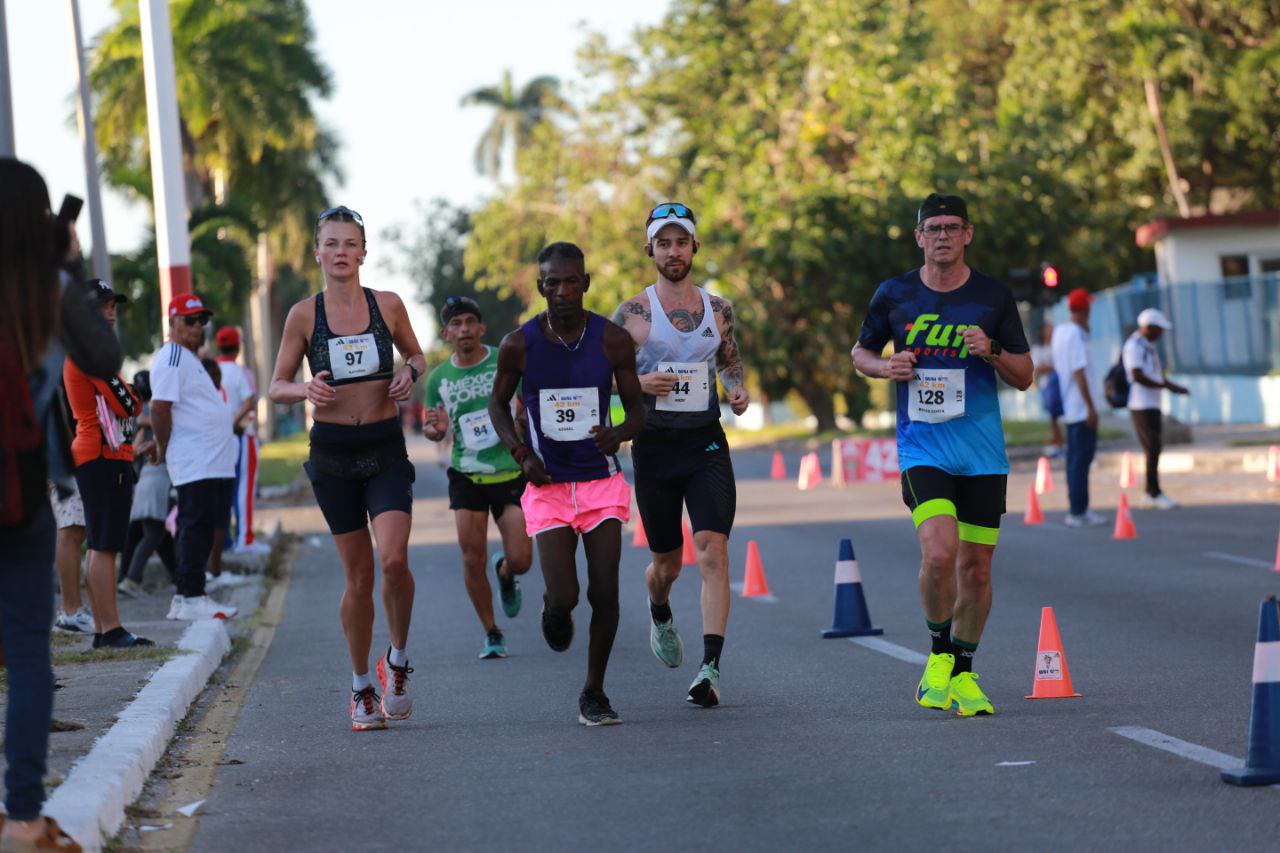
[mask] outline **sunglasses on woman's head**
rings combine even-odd
[[[329,209],[320,214],[317,220],[317,225],[331,218],[342,217],[350,219],[363,228],[364,224],[363,220],[360,214],[353,210],[345,206],[338,206]]]

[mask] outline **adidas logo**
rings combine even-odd
[[[720,449],[720,445],[716,442],[712,442],[705,450],[704,452],[710,452],[715,451]]]
[[[714,333],[710,327],[708,327],[703,330],[702,337],[714,337]]]

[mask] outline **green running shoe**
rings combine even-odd
[[[687,701],[705,708],[711,708],[719,704],[720,696],[718,687],[719,677],[718,669],[714,664],[704,663],[701,667],[689,689]]]
[[[507,654],[505,642],[505,638],[502,632],[495,627],[487,632],[484,646],[482,651],[479,655],[480,659],[492,659],[505,658]]]
[[[514,576],[505,580],[499,570],[504,560],[504,553],[498,552],[492,560],[493,569],[498,580],[502,610],[508,618],[515,618],[519,613],[522,606],[522,594],[518,580]]]
[[[925,670],[916,692],[916,702],[924,707],[945,710],[950,709],[951,703],[949,688],[955,660],[954,655],[947,653],[929,655]]]
[[[681,666],[683,659],[683,646],[682,641],[674,625],[674,618],[662,624],[654,620],[651,615],[650,640],[651,649],[656,657],[667,667],[674,668]]]
[[[977,685],[978,676],[971,672],[965,672],[956,675],[950,679],[949,688],[949,697],[957,703],[958,708],[957,712],[959,716],[994,715],[994,709],[988,698]]]

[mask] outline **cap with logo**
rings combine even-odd
[[[667,202],[658,205],[651,210],[647,218],[646,227],[647,240],[651,242],[660,230],[669,225],[677,225],[687,232],[690,236],[696,236],[696,227],[697,217],[689,207],[681,203]]]
[[[956,216],[968,221],[967,206],[961,197],[954,195],[943,195],[936,193],[932,193],[922,202],[917,214],[917,226],[921,225],[926,220],[932,217],[945,215]]]
[[[1173,326],[1171,322],[1159,309],[1153,308],[1147,308],[1140,312],[1137,318],[1137,323],[1139,327],[1157,327],[1167,330],[1171,330]]]
[[[115,292],[106,281],[99,278],[94,278],[86,281],[84,285],[86,294],[96,299],[100,305],[110,302],[114,302],[118,304],[127,303],[129,300],[127,296]]]
[[[215,336],[216,342],[219,348],[230,347],[238,347],[241,342],[241,337],[238,329],[232,326],[226,326],[218,330]]]
[[[1087,309],[1091,304],[1093,300],[1093,296],[1085,288],[1076,288],[1069,292],[1067,296],[1067,302],[1069,310],[1074,311],[1081,311]]]
[[[212,311],[205,307],[199,296],[193,293],[177,294],[170,300],[168,311],[168,317],[208,314],[212,314]]]

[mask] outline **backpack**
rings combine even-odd
[[[1123,354],[1105,375],[1103,383],[1104,396],[1107,403],[1113,408],[1118,409],[1127,407],[1130,393],[1130,383],[1123,362]]]

